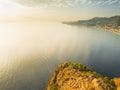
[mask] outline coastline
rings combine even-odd
[[[91,19],[86,20],[82,20],[67,22],[63,22],[61,23],[71,25],[78,26],[83,26],[91,28],[96,28],[97,29],[104,30],[114,33],[118,35],[120,35],[120,16],[118,15],[110,17],[95,17]]]
[[[112,30],[105,30],[111,32],[112,33],[116,33],[114,34],[120,35],[120,32],[119,32]]]
[[[85,27],[93,28],[101,30],[104,30],[115,34],[120,35],[120,30],[111,28],[107,28],[97,27],[85,26]],[[74,26],[83,26],[85,25],[71,25]],[[66,24],[68,23],[64,23],[62,24]],[[72,24],[67,24],[70,25]]]
[[[115,34],[120,35],[120,29],[109,28],[99,27],[95,26],[91,26],[79,25],[72,24],[63,22],[61,23],[74,26],[83,26],[91,28],[95,28],[96,29],[108,31]]]
[[[103,30],[108,31],[115,34],[120,35],[120,30],[116,29],[111,29],[98,27],[92,27],[100,30]]]

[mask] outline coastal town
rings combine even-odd
[[[120,34],[120,25],[119,25],[116,23],[113,24],[109,23],[110,24],[106,24],[104,28],[106,30]]]
[[[89,27],[96,28],[102,30],[106,30],[112,32],[116,34],[119,34],[120,36],[120,16],[113,16],[111,17],[95,17],[91,19],[87,20],[80,20],[73,22],[64,22],[64,24],[74,25],[81,26]]]

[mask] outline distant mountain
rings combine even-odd
[[[105,25],[112,24],[110,25],[115,25],[116,23],[116,26],[120,26],[120,16],[114,16],[109,18],[107,17],[97,17],[87,20],[81,20],[73,22],[64,22],[64,24],[77,25],[91,26],[92,26],[95,27],[93,26],[105,27]]]
[[[94,28],[98,28],[104,30],[108,30],[109,31],[117,34],[120,35],[120,16],[115,16],[111,17],[107,18],[109,17],[97,17],[87,20],[82,20],[71,22],[63,22],[63,24],[73,25],[82,26],[90,27]]]
[[[107,77],[103,77],[103,76],[95,72],[94,72],[87,67],[82,65],[78,63],[70,62],[66,62],[61,64],[60,64],[56,69],[52,77],[51,78],[47,87],[47,90],[117,90],[115,84],[113,80]]]

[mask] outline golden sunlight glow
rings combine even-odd
[[[69,11],[65,12],[65,11],[52,10],[48,8],[43,6],[44,7],[40,6],[42,7],[29,7],[18,4],[9,0],[0,0],[0,20],[8,20],[12,21],[16,20],[21,21],[27,20],[34,21],[32,20],[37,21],[35,20],[44,21],[66,21],[75,20],[79,19],[79,17],[83,18],[83,19],[87,17],[83,14],[85,13],[82,14],[81,12],[80,14],[76,13],[72,13]],[[86,15],[88,15],[87,13]]]
[[[8,17],[15,16],[21,13],[21,6],[6,0],[1,0],[0,3],[0,16],[3,17]]]
[[[11,20],[12,21],[17,20],[21,20],[19,21],[24,20],[22,21],[30,19],[28,20],[36,20],[40,19],[41,20],[46,18],[47,20],[47,18],[51,12],[49,12],[49,11],[44,8],[46,7],[29,7],[18,4],[17,3],[6,0],[0,0],[0,20]],[[51,18],[50,16],[49,18]]]

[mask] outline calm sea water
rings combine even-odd
[[[38,22],[34,23],[29,23],[25,22],[27,23],[0,23],[0,90],[44,90],[51,76],[54,71],[56,66],[62,62],[67,61],[73,61],[78,62],[90,67],[91,69],[100,73],[103,75],[111,77],[120,77],[120,36],[106,31],[101,30],[97,30],[89,28],[73,26],[69,26],[64,24],[58,23],[42,23]]]

